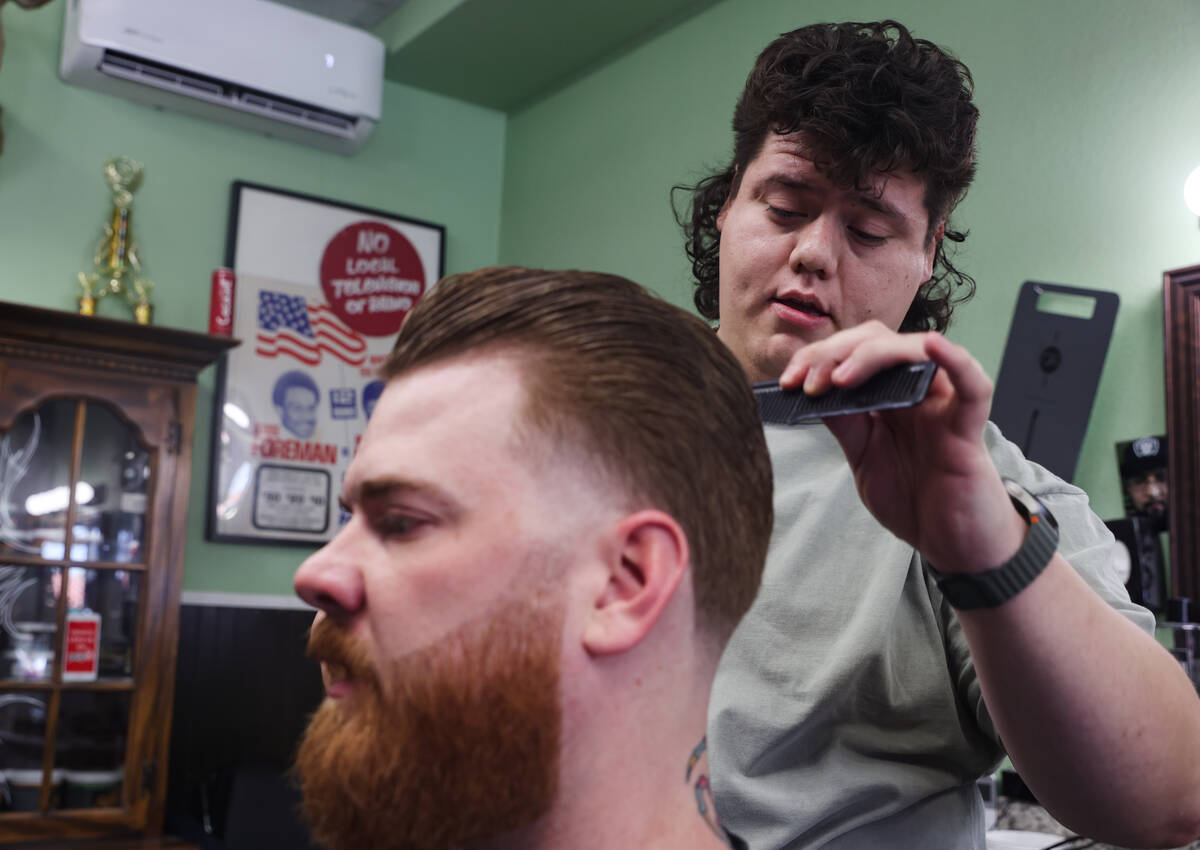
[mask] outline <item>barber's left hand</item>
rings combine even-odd
[[[857,386],[881,370],[897,364],[932,360],[938,367],[924,402],[914,407],[832,417],[823,420],[839,442],[852,469],[861,500],[881,524],[922,553],[929,562],[942,572],[971,572],[999,566],[1018,551],[1027,528],[1014,508],[982,439],[994,385],[971,353],[935,332],[900,334],[874,320],[805,346],[795,354],[779,380],[786,389],[802,386],[808,394],[819,394],[834,386]]]

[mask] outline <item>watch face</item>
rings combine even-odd
[[[1003,482],[1010,497],[1027,522],[1031,524],[1043,520],[1057,532],[1058,526],[1056,519],[1046,506],[1022,486],[1013,479],[1003,478]]]
[[[1026,520],[1040,512],[1042,507],[1039,501],[1023,487],[1012,479],[1004,478],[1003,482],[1009,495],[1023,510]]]

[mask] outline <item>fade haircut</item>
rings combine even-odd
[[[741,177],[762,148],[769,133],[800,135],[819,169],[837,185],[865,190],[873,173],[909,170],[924,182],[928,241],[966,193],[975,173],[977,109],[972,102],[973,81],[967,66],[931,42],[914,38],[902,24],[887,20],[870,23],[813,24],[782,35],[762,50],[748,78],[733,116],[734,148],[730,165],[693,186],[674,187],[691,193],[691,212],[677,212],[685,232],[685,248],[694,270],[696,308],[705,318],[718,319],[719,234],[715,221],[724,204],[737,193]],[[946,225],[945,238],[936,245],[932,277],[920,288],[901,325],[901,331],[946,330],[955,305],[974,294],[975,280],[954,267],[944,248],[946,241],[961,243],[967,235]]]
[[[698,629],[723,644],[754,599],[759,586],[773,520],[771,467],[754,398],[742,368],[705,322],[665,302],[627,279],[600,273],[504,267],[448,276],[423,297],[408,316],[383,370],[386,379],[468,352],[495,351],[498,356],[514,354],[523,368],[525,398],[521,425],[554,450],[561,448],[594,464],[638,507],[654,507],[672,515],[688,537]]]

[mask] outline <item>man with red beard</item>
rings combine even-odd
[[[725,846],[708,787],[704,734],[711,681],[722,649],[758,589],[771,525],[771,471],[755,403],[740,365],[705,324],[621,278],[591,273],[488,269],[443,280],[409,314],[383,372],[387,383],[344,481],[342,499],[352,517],[336,537],[301,566],[294,582],[299,595],[318,609],[309,651],[321,664],[327,697],[304,736],[296,763],[313,836],[331,850],[493,848],[697,848]]]

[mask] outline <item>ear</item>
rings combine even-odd
[[[731,181],[731,189],[718,213],[715,224],[718,233],[722,232],[724,220],[730,206],[733,201],[736,194],[735,186],[739,188],[739,176],[737,168],[735,167],[733,178]]]
[[[613,530],[613,545],[607,549],[607,580],[589,612],[582,639],[585,648],[592,656],[627,652],[637,645],[652,629],[686,574],[690,561],[687,538],[679,524],[670,515],[658,510],[644,510],[623,518]]]
[[[926,264],[925,279],[932,277],[934,260],[937,248],[943,239],[945,234],[946,220],[939,222],[933,235],[929,242],[926,252],[925,262]]]

